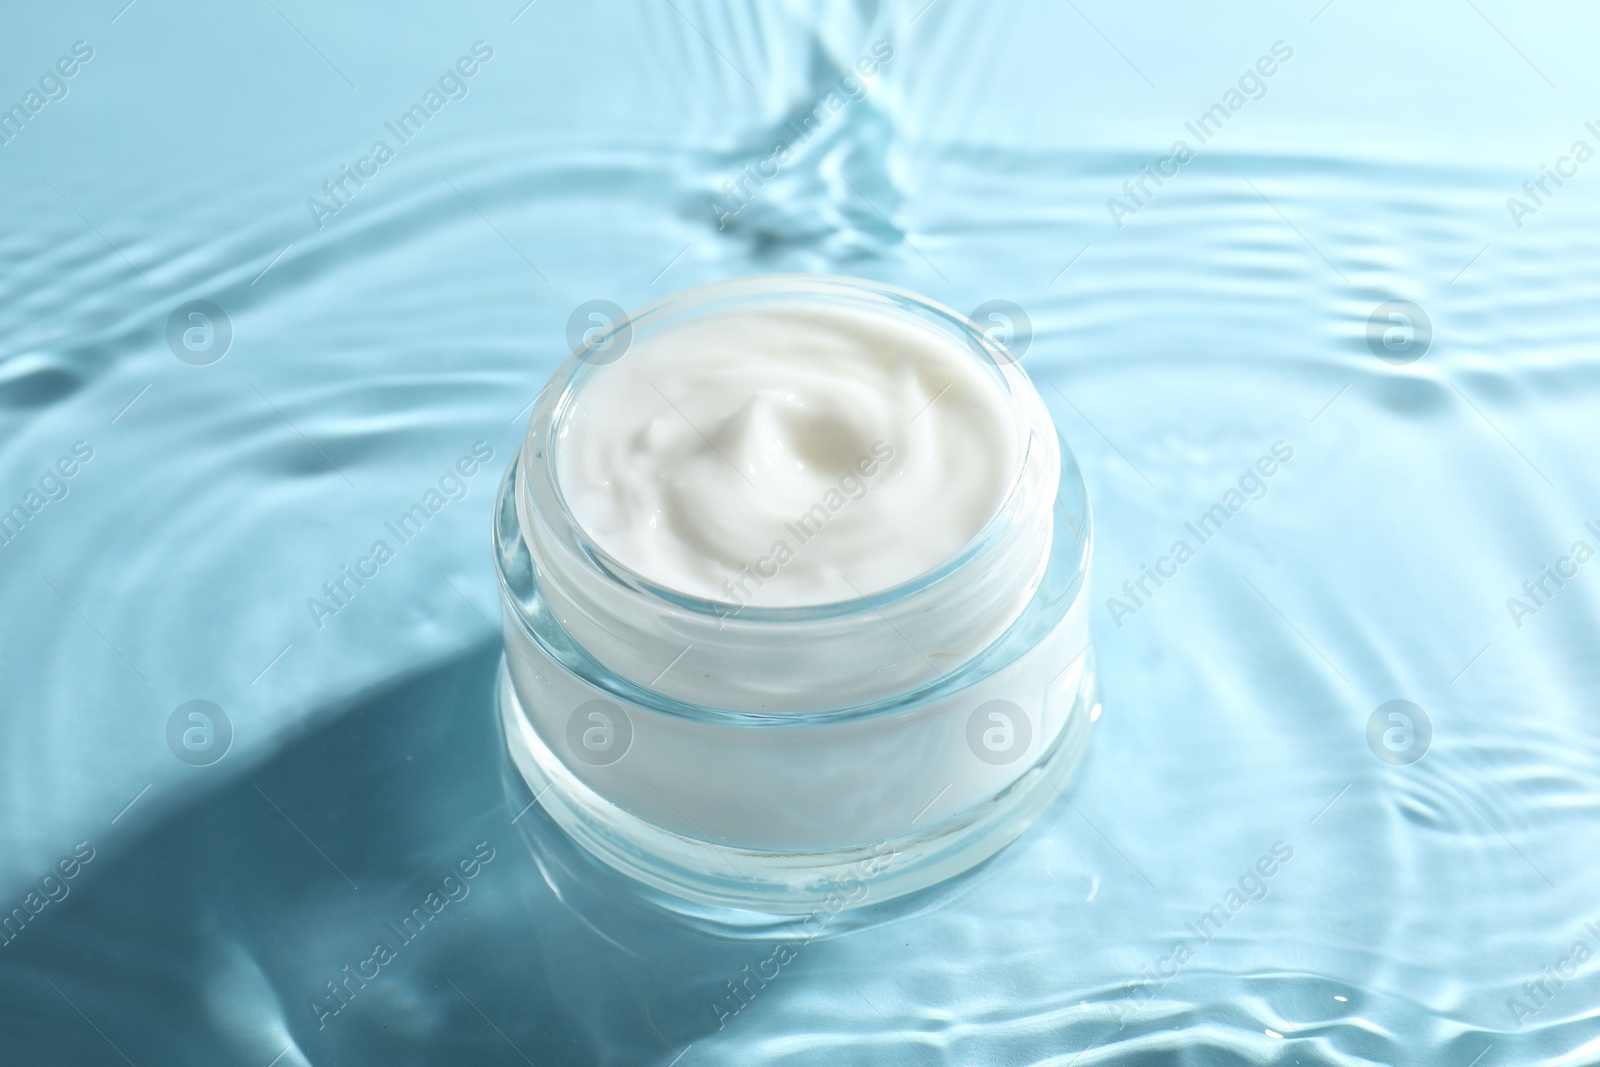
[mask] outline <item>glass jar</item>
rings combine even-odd
[[[1016,838],[1057,795],[1081,759],[1090,724],[1099,715],[1086,586],[1092,541],[1085,485],[1037,393],[1005,349],[963,317],[916,295],[876,283],[828,276],[775,275],[704,286],[665,298],[595,330],[555,373],[534,405],[528,434],[499,487],[492,538],[507,625],[500,705],[510,757],[553,820],[592,854],[636,879],[690,901],[781,914],[803,913],[828,900],[855,907],[922,888],[967,869]],[[1020,463],[999,511],[957,555],[911,581],[858,599],[799,607],[761,607],[697,599],[654,584],[607,555],[571,516],[557,477],[557,458],[572,400],[594,373],[655,330],[718,312],[770,306],[844,308],[886,316],[965,345],[1013,406]]]

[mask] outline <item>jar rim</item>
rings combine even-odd
[[[601,364],[585,356],[603,349],[622,332],[671,314],[704,312],[709,306],[737,298],[780,298],[813,295],[876,298],[886,305],[912,311],[966,341],[1011,404],[1017,401],[1015,377],[1027,382],[1026,375],[1004,349],[960,313],[916,293],[884,283],[842,275],[799,273],[771,273],[709,283],[672,293],[625,314],[576,348],[553,374],[540,395],[557,390],[546,425],[536,434],[531,424],[522,448],[529,478],[537,468],[556,508],[540,507],[538,516],[576,553],[617,582],[645,597],[700,616],[776,624],[842,618],[912,599],[961,569],[1005,537],[1012,523],[1030,469],[1031,451],[1038,446],[1030,427],[1018,424],[1019,450],[1009,485],[992,515],[961,548],[932,567],[884,589],[843,599],[812,604],[757,606],[697,596],[651,580],[604,549],[576,517],[567,500],[557,469],[558,446],[574,401],[585,381]],[[535,401],[534,419],[543,406]],[[537,439],[543,446],[530,454]]]

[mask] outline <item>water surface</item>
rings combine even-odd
[[[0,103],[20,102],[82,40],[93,57],[39,88],[41,105],[0,150],[0,509],[39,503],[0,553],[0,906],[55,895],[0,952],[0,1045],[16,1063],[608,1064],[1583,1063],[1598,1054],[1597,670],[1600,564],[1575,562],[1575,541],[1600,550],[1596,336],[1600,171],[1573,143],[1599,149],[1593,13],[1502,4],[1165,6],[775,3],[735,14],[711,4],[472,3],[441,11],[100,1],[68,11],[13,11],[0,38]],[[1018,844],[950,886],[830,922],[821,937],[675,920],[554,836],[506,768],[490,699],[499,641],[487,535],[491,491],[579,303],[635,305],[680,287],[762,271],[835,271],[900,284],[965,311],[999,298],[1025,309],[1024,359],[1085,470],[1098,526],[1093,595],[1106,710],[1072,791]],[[307,607],[480,441],[495,458],[336,613]],[[220,705],[233,731],[222,759],[198,767],[174,757],[168,720],[192,699]],[[470,889],[408,940],[396,926],[483,848]],[[781,944],[795,957],[738,1012],[726,989]],[[1371,317],[1390,300],[1420,307],[1429,328],[1384,339]],[[793,158],[736,203],[725,187],[783,142]],[[393,955],[333,1013],[326,984],[370,967],[380,940]],[[864,93],[840,79],[881,40],[893,53]],[[1187,527],[1238,488],[1243,503],[1204,544]],[[1194,553],[1163,586],[1135,584],[1183,539]],[[223,310],[223,333],[181,339],[198,300]],[[434,90],[441,106],[403,140],[388,128]],[[82,842],[94,856],[66,882],[40,882]],[[1411,702],[1409,739],[1384,710],[1395,700]],[[1240,486],[1275,445],[1293,456]]]

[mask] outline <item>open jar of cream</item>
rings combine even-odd
[[[969,868],[1017,837],[1055,797],[1076,766],[1099,708],[1088,626],[1089,511],[1082,479],[1035,389],[1007,351],[961,316],[910,293],[857,279],[781,274],[710,285],[677,294],[592,329],[535,401],[527,437],[501,484],[492,532],[507,627],[500,705],[510,756],[551,818],[596,857],[641,881],[691,901],[778,913],[808,912],[826,898],[854,906],[916,890]]]

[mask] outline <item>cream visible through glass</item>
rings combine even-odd
[[[739,605],[785,607],[837,602],[878,593],[923,574],[956,554],[993,518],[1016,479],[1023,439],[1009,397],[963,344],[910,322],[839,308],[756,307],[725,311],[661,329],[639,339],[617,362],[598,368],[575,397],[562,434],[557,477],[572,515],[601,549],[650,582],[694,597]]]

